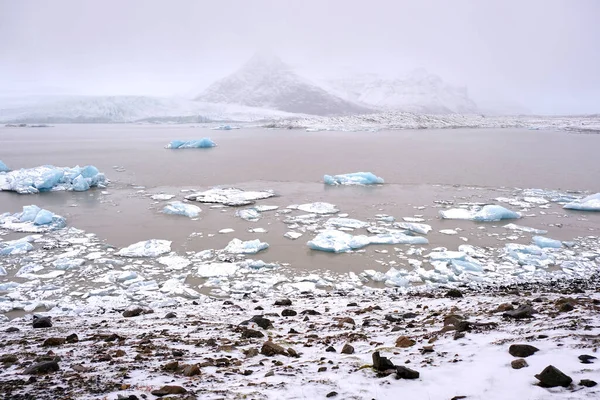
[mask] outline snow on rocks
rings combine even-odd
[[[584,198],[583,199],[570,202],[564,205],[563,208],[567,209],[585,211],[600,211],[600,192],[595,194],[591,195]]]
[[[162,211],[163,213],[173,215],[179,215],[186,216],[190,218],[194,218],[198,217],[198,216],[201,211],[200,207],[182,202],[178,201],[173,201],[175,202],[171,202],[164,207]]]
[[[383,184],[384,180],[370,172],[355,172],[357,173],[352,173],[336,175],[333,176],[329,175],[324,175],[324,183],[328,185],[364,185]]]
[[[441,210],[439,213],[442,219],[469,220],[480,222],[489,222],[498,221],[506,219],[517,219],[522,216],[518,213],[514,212],[501,206],[495,205],[486,205],[480,208],[477,207],[473,209],[458,208],[445,210]]]
[[[108,183],[104,174],[100,173],[96,167],[90,165],[83,167],[76,166],[72,168],[66,167],[57,167],[50,165],[43,166],[27,169],[14,170],[9,172],[0,172],[0,191],[14,191],[20,194],[33,194],[41,192],[66,190],[79,191],[84,191],[88,190],[92,187],[105,187]]]
[[[186,196],[186,199],[204,203],[216,203],[231,206],[241,206],[254,204],[255,200],[266,199],[275,196],[274,192],[270,190],[260,191],[246,191],[235,188],[213,188],[206,191],[194,193]]]
[[[182,149],[205,148],[211,148],[216,146],[216,143],[209,138],[206,137],[198,140],[191,140],[187,141],[179,140],[174,140],[165,146],[165,148],[170,149]]]
[[[153,239],[145,241],[141,241],[119,250],[116,254],[123,257],[156,257],[163,254],[167,253],[171,251],[171,243],[173,242],[166,240]]]
[[[263,250],[266,250],[269,246],[269,244],[265,242],[262,242],[258,239],[247,241],[243,241],[236,238],[231,240],[224,250],[225,252],[235,254],[255,254]]]
[[[47,210],[41,208],[35,205],[30,205],[28,206],[23,206],[23,211],[20,213],[12,214],[8,213],[0,214],[0,227],[14,231],[35,233],[40,232],[44,232],[52,230],[63,229],[66,225],[66,219]]]

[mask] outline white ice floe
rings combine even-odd
[[[164,207],[162,211],[163,213],[173,215],[179,215],[186,216],[190,218],[194,218],[198,217],[198,216],[201,211],[200,207],[194,205],[188,204],[179,201],[171,202]]]
[[[321,251],[338,253],[347,252],[360,249],[370,244],[428,244],[427,239],[417,236],[410,236],[403,233],[393,233],[381,234],[373,236],[359,235],[353,235],[337,230],[326,230],[322,232],[306,244],[312,249]]]
[[[260,212],[264,212],[273,211],[279,209],[279,206],[267,205],[257,205],[253,207],[256,211]]]
[[[512,223],[510,224],[504,225],[504,228],[512,230],[520,231],[528,233],[538,234],[539,235],[546,234],[547,232],[548,231],[544,230],[513,224]]]
[[[165,194],[156,194],[151,196],[151,199],[159,201],[166,201],[170,200],[175,197],[175,195]]]
[[[424,222],[425,220],[424,218],[418,217],[403,217],[402,219],[406,222]]]
[[[270,247],[267,242],[262,242],[258,239],[247,241],[243,241],[236,238],[231,240],[224,250],[225,252],[235,254],[255,254]]]
[[[295,240],[301,237],[304,234],[297,232],[293,231],[289,231],[284,234],[284,237],[289,238],[287,239]]]
[[[27,169],[14,170],[9,172],[0,172],[0,191],[14,191],[20,194],[33,194],[48,191],[70,190],[77,191],[85,191],[92,187],[105,187],[108,183],[104,174],[100,173],[96,167],[90,165],[83,167],[76,166],[72,168],[66,167],[57,167],[50,165],[43,166]]]
[[[61,229],[66,226],[66,219],[47,210],[41,208],[35,205],[30,205],[28,206],[23,206],[23,210],[21,213],[11,214],[8,213],[0,214],[0,227],[14,231],[23,232],[35,233]]]
[[[171,243],[173,242],[167,240],[151,239],[152,240],[142,241],[138,242],[120,250],[115,254],[125,257],[156,257],[163,254],[167,253],[171,251]]]
[[[394,226],[399,228],[408,230],[417,233],[421,234],[425,234],[425,235],[433,229],[430,225],[420,223],[400,222],[399,223],[395,223]]]
[[[370,172],[355,172],[357,173],[352,173],[336,175],[333,176],[329,175],[324,175],[324,183],[328,185],[364,185],[383,184],[384,180]]]
[[[324,223],[325,227],[330,228],[347,228],[356,229],[365,228],[370,225],[366,222],[354,219],[348,218],[330,218]]]
[[[297,209],[302,211],[314,214],[331,214],[338,213],[340,209],[337,209],[335,205],[329,203],[323,202],[313,202],[315,203],[310,203],[298,205]]]
[[[76,269],[82,266],[85,262],[85,261],[86,260],[82,259],[60,258],[60,259],[53,261],[52,264],[57,270],[69,270]]]
[[[532,238],[532,242],[537,246],[541,248],[561,248],[563,244],[561,241],[544,237],[540,236],[535,236]]]
[[[175,270],[181,270],[185,268],[191,264],[191,261],[184,257],[179,256],[175,255],[169,255],[167,256],[161,257],[157,259],[157,262],[163,265],[167,266],[168,269]]]
[[[455,235],[459,233],[455,230],[451,229],[443,229],[438,232],[447,235]]]
[[[586,197],[580,200],[573,201],[563,206],[563,208],[568,209],[578,210],[585,211],[600,211],[600,193],[597,193]]]
[[[441,210],[439,213],[443,219],[470,220],[481,222],[487,222],[498,221],[506,219],[517,219],[521,217],[519,213],[514,212],[498,205],[486,205],[481,208],[469,209],[458,208],[445,210]]]
[[[246,209],[238,210],[236,211],[235,215],[240,218],[250,222],[254,222],[258,221],[261,217],[261,213],[259,212],[254,208],[248,208],[250,209]]]
[[[0,255],[4,256],[25,254],[26,253],[33,250],[33,245],[26,240],[28,238],[21,239],[12,241],[0,242]]]
[[[196,273],[199,277],[206,278],[219,277],[234,276],[239,269],[239,266],[235,263],[228,263],[224,262],[222,263],[211,263],[199,265],[197,269]]]
[[[222,234],[226,234],[235,232],[235,230],[230,228],[226,228],[219,230],[219,232],[218,233]]]
[[[186,196],[186,199],[205,203],[217,203],[230,206],[240,206],[253,204],[256,200],[269,198],[275,196],[274,192],[270,190],[260,191],[246,191],[235,188],[213,188],[206,191],[194,193]]]
[[[191,140],[187,141],[179,140],[174,140],[164,147],[170,149],[182,149],[205,148],[211,148],[216,146],[216,143],[209,138],[206,137],[198,140]]]

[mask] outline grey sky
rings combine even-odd
[[[539,113],[579,113],[600,112],[600,1],[591,0],[415,1],[344,0],[296,1],[268,0],[170,1],[144,0],[62,1],[0,0],[0,92],[13,95],[39,93],[184,95],[193,93],[234,70],[257,50],[268,48],[309,75],[334,75],[340,71],[377,72],[395,76],[422,66],[453,84],[467,85],[476,100],[509,99]]]

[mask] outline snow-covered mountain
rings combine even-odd
[[[1,99],[0,104],[0,122],[7,123],[21,122],[32,123],[117,123],[145,121],[152,122],[198,122],[221,121],[241,121],[245,122],[289,116],[293,115],[285,112],[236,105],[220,104],[212,104],[184,99],[176,98],[137,96],[62,96],[19,99]]]
[[[324,84],[334,93],[346,99],[366,106],[380,109],[433,114],[461,113],[466,114],[479,112],[477,105],[469,96],[466,88],[452,86],[446,83],[438,76],[430,73],[423,69],[417,69],[404,78],[389,79],[372,74],[363,74],[344,78],[328,79]]]
[[[371,111],[368,107],[358,105],[351,101],[345,100],[327,91],[295,73],[289,66],[273,55],[257,54],[236,72],[214,83],[195,99],[198,100],[213,103],[239,104],[248,106],[275,109],[295,113],[318,115],[342,115],[366,113]]]

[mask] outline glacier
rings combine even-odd
[[[364,185],[383,184],[384,180],[370,172],[355,172],[357,173],[352,173],[336,175],[324,175],[324,183],[328,185]]]
[[[186,200],[190,200],[205,203],[216,203],[231,206],[253,205],[256,200],[269,198],[275,196],[274,192],[270,190],[260,191],[245,191],[241,189],[233,188],[213,188],[202,192],[197,192],[186,196]]]
[[[10,170],[5,163],[0,160],[0,172],[9,172]]]
[[[216,143],[209,138],[205,137],[198,140],[191,140],[187,141],[181,140],[174,140],[164,147],[170,149],[181,149],[204,148],[211,148],[216,146]]]
[[[91,165],[82,167],[76,166],[72,168],[66,167],[57,167],[50,165],[36,167],[27,169],[14,170],[9,172],[0,172],[0,191],[12,191],[22,194],[33,194],[41,192],[65,190],[80,191],[85,191],[92,187],[104,187],[109,183],[104,174],[99,172],[97,168]]]
[[[597,193],[586,197],[580,200],[576,200],[569,203],[563,206],[564,209],[568,209],[584,211],[600,211],[600,193]]]
[[[469,220],[480,222],[489,222],[498,221],[506,219],[517,219],[522,216],[518,213],[517,213],[498,205],[486,205],[478,210],[474,210],[458,208],[454,209],[442,210],[439,213],[442,219]]]
[[[123,248],[116,253],[117,255],[125,257],[156,257],[163,254],[167,253],[171,251],[171,243],[173,242],[167,240],[151,239],[152,240],[142,241],[138,242],[127,247]]]
[[[66,221],[64,217],[55,214],[47,210],[41,208],[35,205],[30,205],[28,206],[23,206],[23,211],[19,213],[13,214],[8,213],[0,214],[0,227],[11,230],[20,232],[37,233],[61,229],[66,226]]]
[[[178,201],[173,201],[175,202],[171,202],[164,207],[162,211],[163,213],[173,215],[179,215],[186,216],[190,218],[194,218],[198,217],[198,216],[201,211],[200,207],[194,205],[186,204],[182,202]]]

